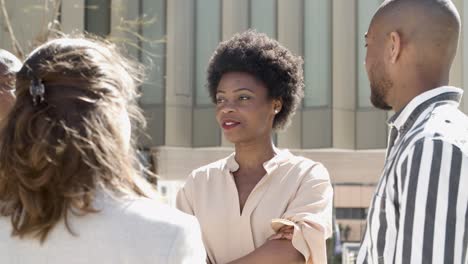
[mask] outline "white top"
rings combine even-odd
[[[144,198],[135,198],[117,201],[102,197],[96,203],[96,207],[102,210],[97,213],[93,213],[80,217],[69,214],[69,220],[72,230],[77,236],[71,235],[63,223],[59,223],[51,232],[42,246],[37,239],[22,239],[10,237],[11,231],[10,217],[0,217],[0,263],[17,264],[30,263],[43,264],[108,263],[116,264],[123,263],[135,264],[148,263],[171,263],[175,264],[184,263],[188,264],[199,263],[205,263],[206,255],[202,242],[198,223],[195,218],[155,201]]]
[[[326,263],[326,254],[325,241],[331,234],[333,192],[328,173],[323,165],[303,157],[295,156],[286,150],[277,151],[276,156],[263,164],[267,173],[257,184],[250,194],[240,215],[239,199],[232,172],[236,171],[239,167],[233,154],[226,158],[195,170],[188,178],[186,183],[179,193],[177,199],[177,207],[185,212],[195,215],[200,223],[209,259],[212,264],[218,264],[225,263],[244,256],[248,254],[265,243],[267,239],[284,225],[294,226],[294,232],[292,242],[294,247],[308,260],[312,259],[314,263]]]
[[[406,128],[402,128],[418,106],[429,100],[438,96],[445,93],[453,93],[460,94],[460,99],[463,94],[463,90],[459,88],[450,86],[443,86],[438,88],[432,89],[421,94],[412,99],[405,107],[389,119],[388,122],[390,127],[393,126],[399,131]],[[453,104],[456,104],[456,107],[458,107],[459,103],[454,101]],[[400,139],[400,132],[396,140]]]

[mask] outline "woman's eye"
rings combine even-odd
[[[220,104],[224,102],[225,101],[224,98],[217,98],[216,101],[217,104]]]
[[[251,97],[249,96],[240,96],[239,99],[242,100],[242,101],[251,99]]]

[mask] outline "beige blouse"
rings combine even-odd
[[[177,197],[177,207],[181,210],[197,217],[201,226],[203,239],[210,263],[217,264],[225,263],[247,255],[265,243],[267,239],[284,225],[294,226],[294,232],[292,242],[294,247],[301,252],[306,260],[312,259],[315,264],[326,263],[326,240],[331,234],[333,192],[328,173],[323,165],[303,157],[295,156],[287,150],[276,150],[277,154],[269,161],[264,163],[264,167],[267,173],[254,188],[247,200],[241,215],[238,195],[232,172],[236,171],[239,167],[234,157],[234,153],[226,158],[197,169],[192,172]]]

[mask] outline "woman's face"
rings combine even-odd
[[[250,142],[266,137],[270,137],[272,130],[273,122],[275,114],[281,110],[281,101],[268,98],[268,93],[267,86],[253,76],[247,73],[239,72],[230,72],[223,75],[218,85],[216,97],[216,118],[218,123],[222,129],[226,139],[235,144]]]

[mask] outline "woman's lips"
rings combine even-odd
[[[224,130],[228,130],[232,129],[236,127],[241,123],[233,120],[226,120],[222,122],[222,127]]]

